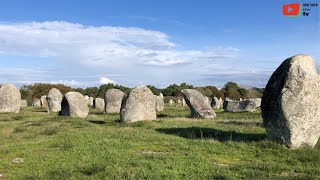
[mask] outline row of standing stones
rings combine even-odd
[[[209,100],[198,91],[193,89],[185,89],[181,91],[184,96],[182,104],[187,104],[190,109],[192,117],[215,118],[216,114],[212,107],[219,108],[223,106],[224,110],[232,112],[253,111],[261,105],[263,124],[266,129],[267,138],[271,140],[279,142],[291,148],[306,146],[314,147],[317,143],[320,136],[320,93],[318,90],[320,87],[320,78],[317,73],[314,61],[309,55],[297,55],[287,59],[278,67],[269,80],[264,91],[262,99],[252,99],[240,101],[225,100],[214,98],[210,104]],[[94,100],[77,92],[69,92],[64,95],[57,89],[52,88],[47,96],[42,96],[40,100],[33,101],[33,104],[42,104],[47,106],[48,112],[59,112],[59,115],[86,118],[89,112],[88,105],[93,106],[108,113],[120,113],[120,120],[123,122],[132,122],[144,120],[156,120],[156,111],[162,111],[164,107],[163,95],[155,96],[148,87],[140,86],[133,89],[126,94],[117,89],[111,89],[106,92],[104,99],[98,98]],[[0,113],[11,112],[19,113],[20,107],[26,106],[26,101],[21,100],[21,95],[18,89],[12,84],[5,84],[0,89]]]

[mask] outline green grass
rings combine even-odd
[[[44,110],[29,107],[24,109],[18,114],[0,114],[0,169],[1,179],[318,179],[320,175],[320,149],[319,145],[315,148],[289,149],[283,146],[265,139],[265,130],[262,126],[261,113],[226,113],[216,109],[217,116],[216,120],[189,119],[190,113],[188,108],[172,106],[167,106],[164,112],[158,113],[159,120],[150,122],[140,122],[124,124],[119,122],[119,114],[105,114],[92,109],[87,119],[82,119],[66,117],[60,117],[56,114],[49,114]],[[23,163],[12,163],[13,158],[24,158]]]

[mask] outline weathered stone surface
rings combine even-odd
[[[125,94],[121,90],[117,89],[109,89],[105,94],[105,104],[106,102],[105,111],[108,113],[118,113],[120,112],[121,104],[123,98]]]
[[[81,93],[75,92],[69,92],[65,94],[61,103],[61,110],[59,114],[63,116],[69,116],[73,117],[86,118],[89,112],[89,107],[88,109],[87,101]]]
[[[142,86],[140,86],[135,88],[125,95],[122,101],[120,115],[120,120],[123,122],[134,122],[144,120],[155,120],[156,118],[156,104],[155,100],[154,95],[150,89],[146,87]]]
[[[41,96],[40,100],[41,102],[41,108],[47,108],[47,97],[48,96],[45,95]]]
[[[47,96],[47,110],[49,113],[52,112],[57,112],[61,111],[61,104],[63,97],[62,93],[60,92],[61,91],[55,88],[52,88],[49,92]]]
[[[156,111],[159,112],[163,111],[164,107],[164,100],[163,95],[161,92],[159,96],[156,96],[155,94],[156,104]]]
[[[27,107],[27,100],[21,100],[20,103],[20,107]]]
[[[205,96],[204,96],[207,103],[210,104],[210,102],[211,102],[209,97]]]
[[[207,100],[199,91],[192,89],[185,89],[181,91],[183,94],[186,102],[191,111],[191,116],[194,117],[213,118],[217,117],[216,116],[215,112],[213,110]]]
[[[263,119],[263,124],[266,129],[267,137],[268,139],[280,142],[290,147],[315,146],[320,136],[320,80],[313,59],[307,55],[297,55],[285,60],[272,75],[267,84],[263,95],[261,107]]]
[[[254,98],[250,99],[247,99],[243,101],[248,101],[248,104],[245,110],[249,112],[251,112],[255,111],[259,108],[261,107],[261,103],[262,99],[260,98]]]
[[[10,112],[19,113],[20,109],[21,97],[20,91],[12,84],[4,84],[0,89],[0,113],[5,113]]]
[[[180,104],[181,104],[181,100],[179,99],[177,99],[177,103]]]
[[[105,111],[105,104],[104,99],[100,98],[95,98],[94,101],[94,109],[99,109],[97,110]]]
[[[41,107],[41,103],[40,99],[36,98],[34,98],[32,102],[32,106]]]
[[[255,111],[260,107],[261,103],[261,98],[255,98],[253,99],[249,99],[241,101],[239,101],[225,100],[223,104],[224,111],[229,112],[251,112]]]

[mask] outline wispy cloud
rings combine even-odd
[[[143,20],[146,21],[155,22],[159,20],[158,18],[148,16],[134,15],[129,15],[128,17],[131,19]]]
[[[230,33],[234,32],[234,29],[228,28],[226,28],[222,31],[225,33]]]

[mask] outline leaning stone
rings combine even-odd
[[[61,103],[61,110],[59,114],[63,116],[69,116],[73,117],[86,118],[89,112],[89,108],[88,107],[87,102],[82,94],[77,92],[69,92],[65,94]]]
[[[12,84],[4,84],[0,89],[0,113],[8,113],[10,112],[19,113],[20,109],[21,97],[20,91]]]
[[[62,93],[60,92],[61,91],[55,88],[52,88],[49,92],[47,98],[47,109],[49,113],[52,112],[57,112],[61,111],[61,104],[63,97]]]
[[[185,89],[181,91],[183,93],[184,97],[185,100],[191,111],[191,117],[196,118],[196,117],[211,118],[215,118],[216,116],[215,112],[214,112],[206,98],[198,91],[193,89]]]
[[[22,107],[20,108],[27,107],[27,100],[21,100],[20,103],[20,107]]]
[[[125,94],[121,90],[117,89],[109,89],[105,94],[105,104],[106,102],[105,111],[108,113],[118,113],[120,112],[121,104],[123,98]]]
[[[313,59],[307,55],[297,55],[287,59],[278,67],[269,80],[264,91],[261,105],[263,120],[263,124],[266,129],[267,138],[271,140],[280,142],[288,146],[294,148],[304,146],[309,146],[314,147],[318,141],[320,134],[320,79]]]
[[[154,95],[150,89],[146,87],[142,86],[140,86],[133,89],[128,93],[125,95],[122,101],[121,109],[120,114],[120,120],[123,122],[133,122],[145,120],[155,120],[156,118],[156,104],[155,100]]]
[[[105,111],[105,104],[104,99],[100,98],[95,98],[94,103],[94,109],[101,110],[101,111]]]

